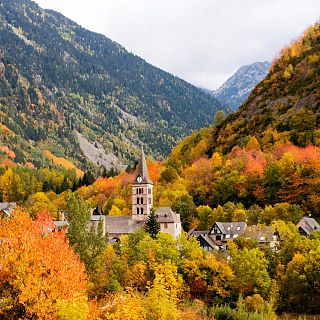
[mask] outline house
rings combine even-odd
[[[306,217],[302,217],[300,221],[298,222],[297,226],[299,233],[305,236],[310,236],[312,232],[319,230],[320,230],[320,226],[319,224],[314,218],[308,217],[304,216]]]
[[[10,217],[12,213],[17,206],[16,202],[4,202],[0,203],[0,220],[6,218]]]
[[[247,226],[246,222],[215,222],[210,230],[204,231],[193,231],[188,234],[196,237],[200,243],[200,246],[206,251],[216,250],[225,251],[226,247],[228,241],[236,239],[239,235],[243,234]]]
[[[258,225],[252,226],[247,226],[246,222],[215,222],[210,230],[204,231],[196,231],[194,230],[189,233],[189,235],[195,236],[199,242],[201,247],[206,251],[217,250],[224,252],[227,248],[227,243],[228,241],[237,239],[240,236],[245,237],[243,238],[256,241],[258,246],[266,246],[271,248],[276,249],[278,244],[278,236],[276,232],[274,232],[271,226]]]
[[[277,250],[278,247],[280,242],[280,238],[278,232],[273,230],[275,229],[271,226],[268,226],[260,224],[259,225],[247,226],[243,234],[243,238],[256,241],[257,245],[261,247],[267,247],[272,249],[273,250]]]

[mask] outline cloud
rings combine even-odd
[[[103,34],[124,46],[128,50],[140,56],[149,62],[198,86],[213,89],[217,88],[222,82],[242,65],[252,63],[256,61],[272,60],[278,53],[282,47],[301,34],[308,25],[312,24],[319,18],[320,6],[319,0],[184,0],[92,0],[88,1],[80,0],[35,0],[42,7],[57,10],[86,28]]]

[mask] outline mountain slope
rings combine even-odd
[[[305,146],[311,143],[318,145],[320,141],[320,29],[319,22],[308,28],[302,36],[288,47],[282,50],[280,57],[274,61],[266,78],[257,85],[246,101],[236,112],[232,114],[214,131],[211,142],[211,152],[218,147],[226,152],[236,145],[244,145],[252,135],[256,136],[264,147],[281,140],[289,140],[297,146]]]
[[[102,35],[88,31],[56,12],[42,9],[30,0],[3,0],[0,7],[0,98],[1,124],[10,134],[2,137],[2,143],[20,154],[19,161],[30,161],[38,165],[45,163],[41,153],[44,149],[49,149],[54,155],[65,157],[84,167],[87,161],[80,148],[78,139],[79,133],[90,143],[99,145],[98,151],[102,153],[101,162],[115,156],[123,163],[134,160],[138,144],[144,143],[147,152],[157,157],[165,156],[176,141],[192,130],[210,124],[213,114],[223,106],[214,98],[186,82],[147,63],[140,58],[128,52],[121,46]]]
[[[231,107],[232,110],[236,110],[248,97],[250,93],[259,82],[268,74],[268,70],[270,66],[270,62],[264,61],[266,62],[256,62],[249,65],[243,66],[236,71],[223,85],[213,92],[213,96],[227,105]]]

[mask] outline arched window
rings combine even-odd
[[[142,207],[141,209],[141,214],[143,214],[143,210],[144,211]]]
[[[139,208],[137,208],[137,215],[139,215]]]
[[[141,196],[141,204],[143,204],[143,198]]]
[[[140,200],[139,196],[138,198],[137,196],[137,204],[139,204]]]

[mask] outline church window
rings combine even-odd
[[[137,208],[137,215],[139,215],[139,208]]]
[[[141,197],[141,204],[143,204],[143,197]]]
[[[138,196],[137,200],[137,204],[141,204],[138,202],[140,202],[140,198]]]
[[[141,214],[143,214],[144,209],[142,207],[141,210]]]

